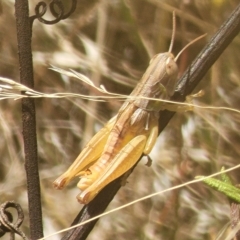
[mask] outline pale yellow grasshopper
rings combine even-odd
[[[140,81],[132,92],[129,98],[121,107],[117,115],[110,120],[90,141],[85,147],[77,158],[65,173],[64,173],[54,181],[54,188],[61,189],[67,185],[71,179],[77,176],[81,178],[77,186],[82,191],[77,197],[79,202],[85,204],[89,203],[105,186],[132,168],[142,155],[148,155],[151,151],[155,143],[158,136],[158,125],[159,111],[166,108],[166,104],[160,101],[148,100],[139,97],[163,99],[168,99],[173,95],[177,79],[178,68],[176,62],[179,55],[189,44],[180,52],[175,59],[172,53],[172,44],[174,37],[172,37],[172,41],[170,47],[169,52],[157,54],[152,58],[148,67]],[[194,42],[201,38],[199,36]],[[139,98],[130,98],[135,96]]]

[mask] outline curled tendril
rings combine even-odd
[[[0,205],[0,237],[2,237],[6,232],[10,232],[11,234],[11,239],[14,239],[14,235],[15,233],[19,235],[25,240],[27,240],[27,238],[26,236],[19,228],[22,223],[24,219],[24,215],[21,206],[13,201],[9,201]],[[7,210],[6,209],[8,208],[14,208],[17,212],[17,220],[14,224],[13,221],[13,217],[11,213]]]
[[[75,11],[77,3],[77,0],[72,0],[72,5],[70,10],[68,11],[70,12],[65,13],[63,4],[62,4],[61,0],[53,0],[49,3],[49,7],[51,14],[56,18],[53,20],[47,20],[43,18],[44,15],[47,11],[47,5],[46,3],[42,1],[37,4],[35,8],[35,15],[31,17],[30,17],[32,21],[36,19],[45,24],[54,24],[62,20],[67,18]]]

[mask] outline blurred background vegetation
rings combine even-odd
[[[172,30],[172,12],[176,9],[177,19],[177,32],[173,51],[175,55],[190,41],[204,33],[208,34],[206,38],[196,43],[183,53],[178,62],[180,76],[206,43],[238,4],[239,0],[211,0],[207,1],[193,0],[111,0],[79,0],[77,9],[69,18],[54,25],[45,25],[35,20],[33,26],[32,46],[34,66],[35,89],[46,93],[65,92],[96,94],[92,89],[77,80],[61,75],[49,69],[52,65],[68,70],[73,69],[86,75],[97,85],[102,84],[111,92],[129,94],[148,66],[150,58],[156,53],[168,51]],[[143,159],[130,177],[127,184],[117,194],[109,209],[115,208],[145,195],[191,180],[197,175],[206,175],[219,171],[223,165],[228,168],[238,164],[240,158],[239,137],[239,114],[227,111],[196,109],[192,112],[176,114],[159,138],[151,156],[153,163],[151,167],[145,167],[146,159]],[[52,181],[66,170],[79,153],[83,146],[106,121],[117,113],[122,103],[114,100],[104,103],[95,103],[77,98],[67,99],[36,99],[36,108],[39,160],[43,209],[44,231],[47,235],[63,228],[68,227],[82,206],[75,200],[79,191],[76,187],[77,180],[64,190],[58,191],[52,188]],[[209,189],[201,183],[152,198],[102,218],[87,239],[183,239],[187,240],[200,239],[209,240],[216,239],[221,230],[229,221],[229,202],[224,196]],[[28,232],[26,179],[25,179],[20,100],[2,100],[0,104],[0,151],[1,155],[0,168],[0,202],[13,200],[21,204],[26,214],[24,232]],[[201,82],[195,92],[204,89],[205,95],[193,103],[211,106],[223,106],[239,108],[240,94],[240,81],[239,54],[240,38],[236,37]],[[19,81],[19,76],[16,33],[13,0],[0,0],[0,76]],[[235,183],[239,183],[239,174],[237,170],[230,174]],[[34,15],[34,8],[39,1],[33,0],[30,3],[30,15]],[[72,1],[63,1],[67,10]],[[52,19],[49,12],[44,18]],[[59,235],[50,239],[61,239]]]

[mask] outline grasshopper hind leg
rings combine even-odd
[[[86,204],[90,202],[105,186],[114,180],[122,175],[134,166],[142,154],[148,138],[144,135],[139,135],[131,140],[126,146],[121,149],[121,150],[115,157],[103,172],[99,175],[98,180],[94,182],[87,188],[81,193],[76,197],[80,203]],[[85,185],[85,181],[89,182],[89,179],[82,178],[77,186],[81,189],[81,185]]]
[[[94,136],[85,147],[66,172],[65,172],[53,182],[53,186],[57,189],[61,189],[65,187],[73,178],[83,174],[84,173],[88,174],[87,173],[86,169],[87,170],[89,166],[93,165],[98,159],[101,156],[102,150],[108,138],[110,132],[115,123],[117,118],[116,117],[116,116],[111,119],[108,122],[99,132],[94,135]]]

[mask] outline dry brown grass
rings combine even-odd
[[[88,76],[96,85],[103,84],[109,91],[125,94],[129,93],[147,67],[150,57],[159,52],[167,52],[172,30],[172,7],[177,7],[177,34],[173,51],[176,55],[187,42],[206,32],[209,39],[238,3],[238,1],[169,1],[145,0],[118,0],[114,1],[84,1],[71,18],[52,26],[44,25],[36,21],[33,26],[33,52],[35,83],[35,90],[49,93],[64,92],[96,94],[93,90],[80,82],[47,69],[53,65],[67,70],[71,68]],[[227,111],[196,109],[194,111],[176,115],[161,135],[151,155],[153,162],[152,168],[146,167],[144,158],[128,180],[128,184],[121,189],[109,207],[111,209],[151,193],[191,180],[197,175],[206,175],[219,171],[223,165],[227,168],[237,165],[240,158],[239,137],[239,114]],[[117,112],[122,102],[112,100],[105,103],[96,103],[78,98],[65,99],[36,99],[39,161],[43,209],[44,233],[47,235],[70,225],[74,217],[81,208],[75,198],[79,191],[74,184],[61,191],[53,190],[51,182],[67,168],[79,153],[84,143],[112,116]],[[229,220],[229,206],[226,198],[200,183],[152,198],[102,218],[87,239],[183,239],[188,240],[199,239],[210,240],[215,239],[220,231]],[[26,182],[23,162],[24,158],[21,131],[21,108],[19,100],[2,100],[0,118],[1,137],[0,142],[1,159],[0,164],[0,202],[14,200],[22,205],[27,216]],[[240,40],[238,36],[231,44],[204,78],[196,91],[202,89],[206,92],[203,97],[193,101],[210,106],[225,106],[239,109],[240,94],[239,67],[239,48]],[[16,36],[13,1],[3,0],[0,4],[0,76],[19,80]],[[179,61],[179,76],[183,72],[204,45],[204,41],[200,41],[184,52]],[[230,175],[239,184],[239,175],[237,170]],[[26,216],[24,231],[28,233],[28,220]],[[31,15],[35,4],[39,1],[31,1]],[[59,235],[50,239],[60,239]]]

